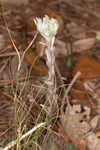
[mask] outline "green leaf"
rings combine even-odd
[[[72,145],[71,150],[77,150],[77,147],[74,145]]]

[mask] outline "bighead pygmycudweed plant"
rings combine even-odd
[[[55,73],[54,65],[55,63],[54,46],[55,37],[57,33],[59,25],[57,20],[53,18],[50,19],[46,14],[43,19],[39,18],[34,19],[34,21],[37,27],[38,32],[44,37],[46,41],[46,45],[47,47],[45,51],[46,56],[47,58],[46,63],[48,67],[49,78],[47,83],[48,85],[49,93],[48,98],[50,106],[50,108],[49,113],[53,111],[53,109],[52,111],[54,105],[55,105],[57,101],[56,101],[57,99],[55,87],[55,81],[54,83]]]

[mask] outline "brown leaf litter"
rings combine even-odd
[[[91,109],[85,106],[85,107],[82,108],[84,108],[84,112],[81,112],[82,107],[81,106],[82,105],[73,105],[73,106],[69,108],[69,111],[67,108],[65,114],[63,114],[61,120],[64,130],[71,140],[81,149],[82,145],[84,146],[85,143],[85,145],[84,149],[86,149],[86,146],[88,146],[90,150],[99,150],[100,148],[100,140],[94,132],[93,132],[95,128],[97,125],[98,119],[99,121],[100,116],[97,116],[93,118],[94,119],[90,121],[90,117]],[[95,124],[92,122],[96,121]]]
[[[92,97],[95,92],[95,95],[97,95],[98,91],[99,90],[95,88],[97,87],[95,86],[99,80],[100,76],[100,69],[99,71],[100,62],[95,59],[91,57],[85,56],[80,56],[78,59],[72,74],[73,74],[73,76],[78,72],[76,71],[80,71],[82,73],[81,75],[74,85],[71,91],[72,98],[74,99],[81,100],[81,102],[88,104],[89,104],[91,100],[89,102],[89,97],[88,97],[90,94],[90,92]],[[97,96],[98,98],[99,96],[99,95]],[[94,103],[93,100],[92,103]],[[94,83],[93,82],[94,80]],[[94,85],[94,88],[93,86]]]
[[[20,121],[24,118],[24,116],[28,110],[29,114],[26,119],[23,123],[27,122],[29,128],[36,122],[41,113],[42,114],[38,121],[45,120],[46,114],[45,109],[42,111],[41,103],[45,107],[44,105],[47,94],[47,88],[45,84],[46,79],[47,81],[48,69],[46,65],[45,54],[46,45],[45,47],[45,39],[38,34],[35,41],[27,51],[24,56],[25,60],[24,59],[21,65],[21,69],[18,73],[17,68],[18,61],[17,56],[12,57],[6,54],[14,54],[15,48],[11,41],[10,37],[17,47],[21,57],[30,42],[31,42],[33,38],[36,33],[36,27],[33,21],[34,17],[43,17],[46,13],[51,19],[52,17],[56,18],[59,24],[59,31],[56,37],[55,46],[56,65],[60,74],[60,78],[57,78],[57,84],[58,86],[61,79],[64,83],[65,91],[68,86],[70,82],[77,72],[81,71],[81,76],[77,79],[75,83],[72,87],[68,96],[69,100],[71,104],[70,107],[66,106],[65,109],[65,113],[60,114],[60,118],[61,126],[63,129],[63,136],[66,141],[70,140],[72,142],[78,146],[78,150],[100,150],[100,115],[99,117],[100,111],[100,88],[99,84],[100,80],[100,61],[95,59],[92,54],[92,48],[94,48],[97,43],[96,37],[96,33],[97,29],[92,27],[97,25],[94,24],[99,16],[98,13],[99,9],[96,10],[97,4],[95,3],[95,8],[92,2],[88,2],[88,7],[93,9],[96,11],[90,11],[85,8],[85,4],[81,1],[77,1],[69,0],[50,1],[40,0],[42,1],[37,1],[22,7],[7,4],[3,5],[0,14],[1,29],[0,34],[0,50],[1,62],[7,61],[7,65],[3,65],[1,65],[5,63],[0,63],[1,69],[1,73],[0,82],[1,88],[0,88],[2,95],[0,98],[0,114],[1,118],[0,131],[0,135],[3,135],[6,137],[7,133],[11,136],[9,128],[12,128],[12,119],[14,114],[12,111],[18,110],[17,113],[18,117],[16,119],[17,125],[20,125]],[[52,133],[47,139],[44,145],[45,149],[50,145],[50,149],[66,149],[68,145],[66,145],[67,143],[60,139],[61,134],[59,131],[59,137]],[[10,83],[14,92],[5,90],[5,85],[9,85],[10,90],[11,88]],[[13,106],[14,104],[12,100],[15,100],[15,97],[12,92],[16,93],[16,108]],[[27,86],[22,86],[20,81],[28,81]],[[98,52],[100,46],[98,41],[98,46],[96,50]],[[60,104],[62,97],[63,93],[61,93],[61,98],[59,102]],[[91,52],[88,57],[87,51]],[[3,56],[9,57],[9,59],[4,58]],[[7,26],[9,31],[9,35],[7,31]],[[24,78],[28,75],[30,78]],[[5,111],[9,111],[9,113],[4,113]],[[10,117],[9,121],[8,122],[7,117]],[[100,24],[98,21],[99,28],[100,30]],[[93,15],[96,15],[95,19]],[[34,105],[31,108],[30,105]],[[3,137],[0,140],[4,140]],[[76,59],[74,60],[72,56]],[[63,142],[65,146],[63,147]]]

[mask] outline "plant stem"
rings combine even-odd
[[[47,114],[50,114],[54,112],[55,111],[55,107],[57,103],[57,100],[56,102],[57,98],[55,86],[55,70],[54,66],[55,64],[55,60],[54,49],[52,45],[54,43],[51,41],[49,42],[47,42],[47,47],[46,51],[47,61],[46,61],[48,68],[49,72],[48,70],[49,75],[48,84],[47,82],[49,91],[48,98],[48,100],[50,105],[49,109],[49,113]]]

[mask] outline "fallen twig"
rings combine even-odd
[[[81,74],[81,72],[77,72],[73,79],[69,85],[67,89],[65,94],[68,95],[68,94],[71,89],[73,85],[77,79]]]

